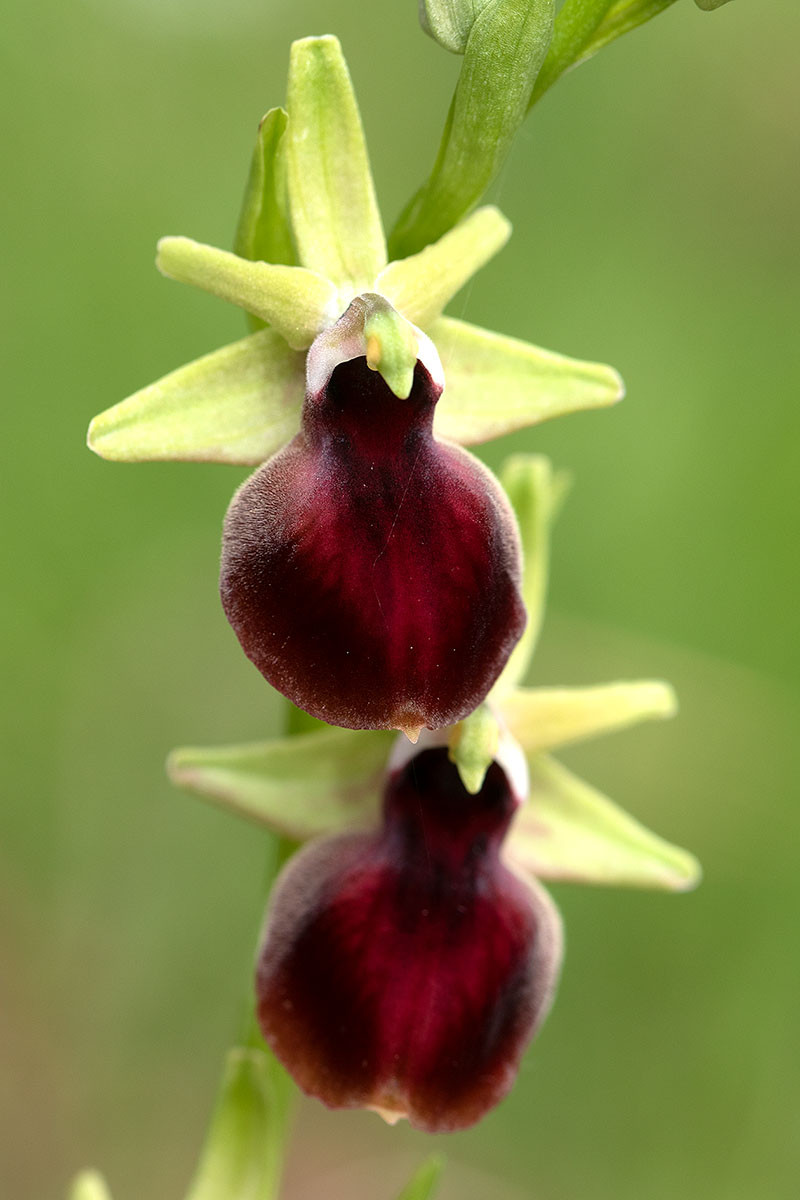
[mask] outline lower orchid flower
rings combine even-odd
[[[369,1107],[390,1119],[406,1116],[413,1126],[432,1132],[460,1129],[477,1122],[513,1085],[521,1055],[549,1008],[560,966],[562,942],[560,917],[549,896],[532,880],[513,874],[500,855],[513,814],[527,795],[527,771],[522,753],[510,739],[488,770],[477,794],[468,794],[445,745],[434,746],[428,734],[421,751],[412,754],[405,738],[389,768],[384,791],[382,824],[376,832],[344,834],[314,841],[289,862],[273,894],[257,971],[257,1011],[264,1038],[303,1090],[333,1107]]]

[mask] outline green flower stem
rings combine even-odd
[[[291,1118],[294,1089],[290,1078],[265,1043],[258,1024],[253,997],[253,967],[248,970],[245,998],[245,1013],[240,1038],[227,1054],[220,1088],[204,1146],[186,1200],[278,1200],[287,1139]],[[264,894],[267,899],[282,866],[296,848],[296,843],[288,838],[269,835]],[[287,706],[286,732],[290,737],[320,724],[292,706]]]

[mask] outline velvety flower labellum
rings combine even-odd
[[[456,1130],[471,1125],[506,1094],[513,1082],[522,1052],[549,1008],[561,958],[561,920],[546,892],[519,879],[500,861],[500,845],[519,800],[506,771],[494,761],[477,796],[468,794],[444,746],[418,752],[392,771],[385,791],[383,826],[378,832],[331,837],[308,845],[287,866],[273,895],[257,972],[258,1015],[265,1038],[301,1088],[333,1107],[371,1107],[390,1117],[407,1116],[413,1126],[430,1131]]]
[[[433,413],[444,383],[436,348],[418,329],[405,399],[395,393],[369,361],[364,312],[371,297],[358,297],[337,324],[319,336],[308,354],[306,397],[300,434],[252,476],[234,497],[225,523],[221,585],[223,607],[246,653],[271,684],[304,710],[330,723],[353,728],[399,728],[415,736],[420,727],[438,728],[461,720],[486,696],[524,628],[525,614],[519,591],[519,545],[514,519],[500,487],[488,471],[466,451],[432,437]]]

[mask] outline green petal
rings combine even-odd
[[[247,465],[260,464],[291,439],[298,430],[304,393],[304,355],[290,349],[282,337],[268,328],[182,367],[95,417],[89,428],[88,445],[104,459],[129,462],[155,460],[203,461]]]
[[[454,726],[448,749],[449,758],[456,765],[461,779],[468,793],[475,795],[480,791],[487,771],[496,756],[499,743],[499,726],[496,718],[486,705],[481,705],[468,717]]]
[[[550,460],[543,456],[519,454],[506,459],[500,474],[501,482],[508,495],[519,524],[523,562],[522,593],[528,616],[526,628],[490,695],[502,707],[505,703],[505,697],[514,690],[527,673],[538,639],[543,619],[549,570],[549,547],[551,526],[557,515],[569,484],[569,476],[560,472],[554,472]]]
[[[496,207],[487,206],[478,210],[434,243],[415,255],[392,262],[378,276],[374,287],[389,299],[393,305],[415,324],[425,327],[440,314],[450,300],[470,278],[504,246],[511,233],[511,224]]]
[[[676,891],[690,890],[700,882],[701,868],[695,857],[688,852],[667,842],[647,829],[606,797],[553,760],[541,756],[530,760],[530,799],[515,818],[509,842],[509,857],[518,865],[539,879]]]
[[[182,237],[165,237],[159,241],[156,265],[164,275],[199,288],[239,306],[274,327],[294,349],[306,349],[320,331],[332,323],[339,315],[337,292],[329,280],[305,268],[249,261],[229,252]]]
[[[278,1111],[285,1105],[283,1073],[269,1052],[253,1047],[237,1047],[228,1052],[221,1089],[200,1161],[186,1200],[220,1200],[225,1197],[253,1200],[276,1200],[279,1174],[283,1156],[282,1136],[284,1122]]]
[[[111,1194],[105,1181],[101,1174],[93,1170],[87,1170],[81,1172],[74,1180],[70,1188],[69,1200],[111,1200]]]
[[[678,711],[674,691],[668,684],[657,681],[616,683],[586,688],[552,688],[518,689],[506,696],[501,703],[502,715],[511,733],[528,753],[536,753],[605,733],[616,731],[645,720],[671,717]]]
[[[294,265],[296,260],[289,224],[284,135],[288,116],[282,108],[272,108],[261,120],[234,242],[234,251],[239,257],[272,263]]]
[[[575,360],[449,317],[441,317],[429,327],[429,333],[439,352],[445,372],[446,389],[436,409],[436,429],[439,436],[467,445],[483,442],[567,413],[608,406],[620,400],[624,394],[624,386],[617,372],[608,366]]]
[[[348,70],[337,38],[328,36],[295,41],[291,48],[287,106],[289,117],[286,139],[290,209],[294,234],[301,263],[355,293],[371,289],[377,274],[386,264],[386,246],[369,166],[360,117]]]
[[[171,781],[278,833],[299,840],[372,824],[378,816],[383,773],[396,735],[392,732],[366,732],[338,729],[327,729],[290,738],[244,745],[176,749],[169,757],[167,769]]]
[[[399,1195],[398,1200],[432,1200],[436,1192],[441,1173],[444,1165],[443,1159],[438,1156],[431,1156],[417,1170],[411,1180]]]

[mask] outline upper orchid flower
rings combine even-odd
[[[422,725],[438,729],[468,715],[489,691],[525,626],[525,613],[519,591],[519,550],[514,518],[500,486],[479,462],[459,447],[437,441],[432,434],[433,411],[444,381],[434,345],[420,331],[415,336],[417,360],[406,396],[398,396],[369,364],[369,356],[387,317],[396,331],[397,317],[379,296],[357,297],[334,327],[317,338],[308,355],[308,391],[301,432],[253,476],[236,494],[225,523],[221,588],[224,608],[248,656],[271,683],[306,711],[333,724],[359,728],[400,728],[415,740]]]
[[[357,728],[404,728],[413,738],[421,726],[444,727],[464,718],[493,687],[524,627],[517,534],[502,492],[487,470],[457,445],[476,443],[565,412],[613,403],[623,394],[619,376],[607,367],[570,360],[440,315],[453,294],[507,241],[511,227],[494,207],[481,208],[417,254],[389,263],[355,100],[338,41],[330,37],[298,41],[292,48],[286,113],[273,109],[262,122],[234,254],[181,238],[162,239],[157,260],[162,272],[232,301],[269,327],[171,374],[93,420],[88,443],[102,456],[118,460],[175,459],[264,465],[236,495],[226,521],[221,586],[224,608],[246,652],[270,682],[301,707],[331,723]]]

